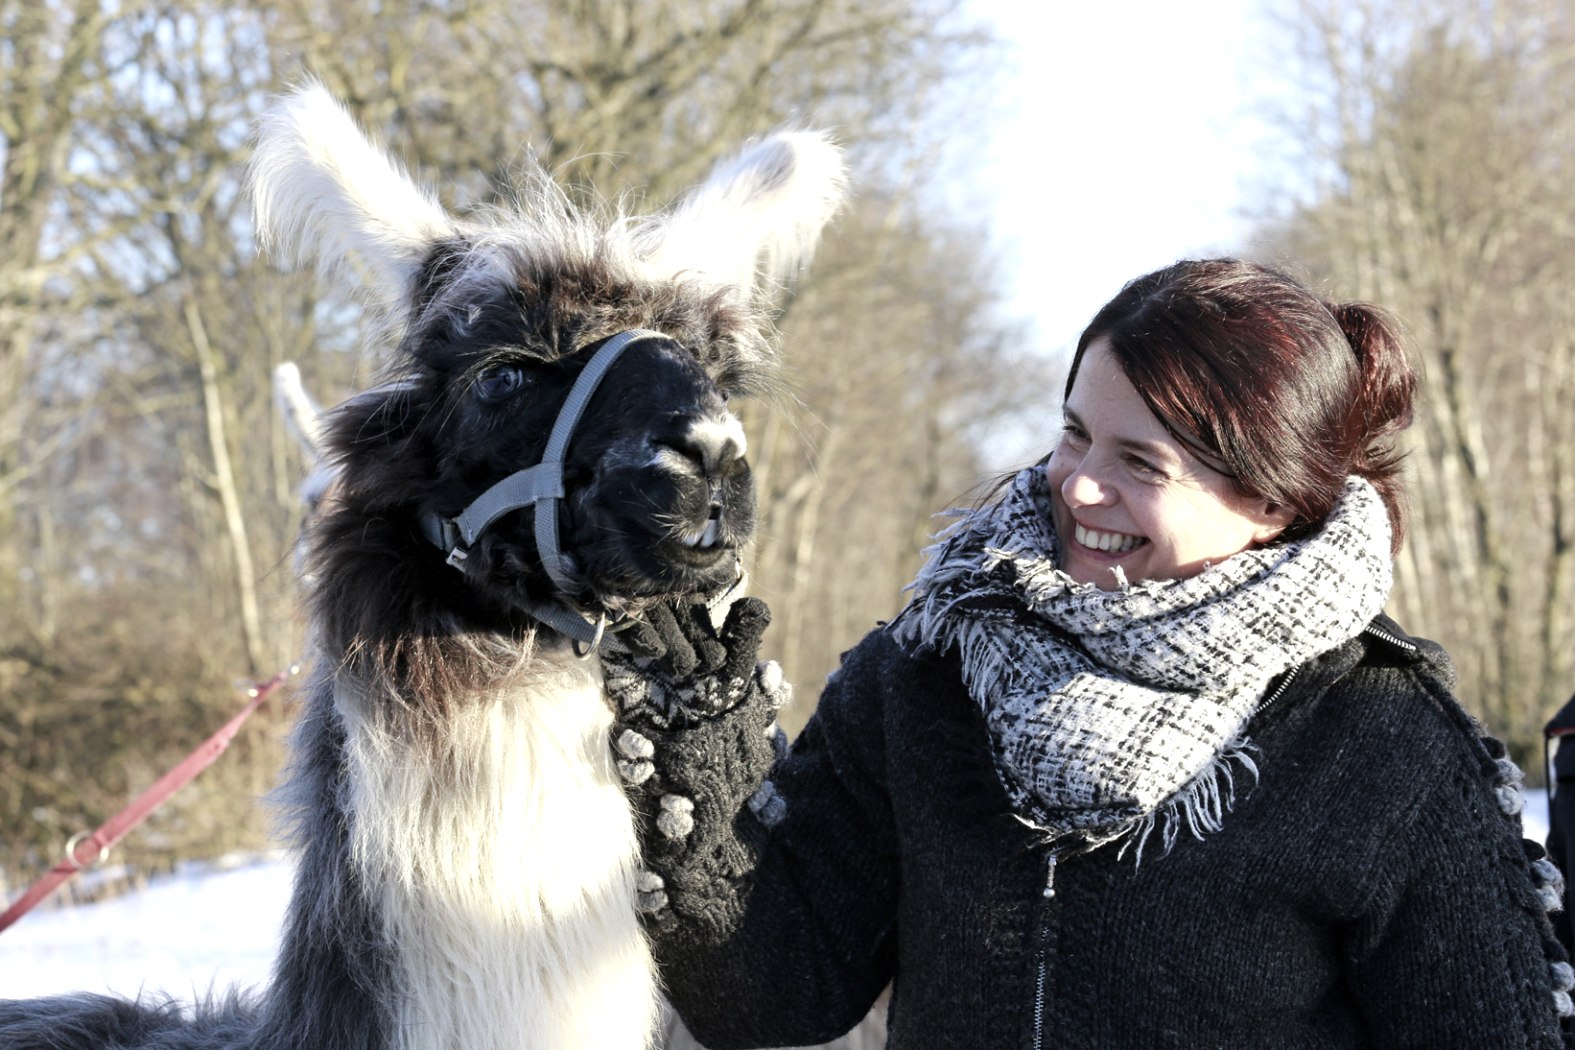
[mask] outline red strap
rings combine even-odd
[[[101,861],[112,847],[147,817],[151,812],[215,761],[222,754],[245,721],[296,669],[291,668],[280,672],[267,682],[249,689],[250,700],[240,711],[177,765],[138,796],[123,810],[89,835],[73,838],[68,844],[67,855],[31,886],[0,917],[1,933],[77,873]],[[85,847],[88,851],[88,861],[79,860]]]

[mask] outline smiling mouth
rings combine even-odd
[[[1145,544],[1147,540],[1143,537],[1103,531],[1086,528],[1080,524],[1073,523],[1076,542],[1088,548],[1111,554],[1122,554],[1127,553]]]

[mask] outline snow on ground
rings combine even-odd
[[[291,868],[287,859],[276,857],[255,859],[238,867],[194,872],[154,882],[147,889],[106,902],[68,907],[42,906],[0,935],[0,998],[25,998],[70,991],[110,991],[130,996],[160,990],[185,1001],[233,986],[258,987],[266,983],[290,889]],[[1529,791],[1524,819],[1526,837],[1544,841],[1547,828],[1545,792]]]
[[[236,867],[199,870],[154,881],[145,889],[103,902],[65,907],[42,905],[0,935],[0,998],[25,998],[70,991],[109,991],[128,996],[161,991],[186,1002],[233,986],[259,988],[266,984],[290,890],[292,866],[283,856],[255,858]]]
[[[1548,797],[1544,790],[1526,790],[1526,808],[1522,815],[1523,833],[1525,837],[1541,843],[1546,841],[1549,826],[1548,819]]]

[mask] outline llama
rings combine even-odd
[[[299,370],[292,361],[276,366],[274,377],[275,399],[287,428],[295,437],[311,467],[299,490],[305,521],[310,521],[335,472],[323,460],[321,442],[321,410],[303,386]],[[830,1043],[801,1050],[874,1050],[886,1044],[886,1021],[887,997],[883,995],[869,1014],[855,1029]],[[705,1050],[688,1031],[671,1008],[665,1008],[654,1037],[652,1050]],[[297,572],[302,568],[297,557]]]
[[[195,1005],[78,995],[0,1003],[0,1045],[10,1050],[113,1047],[284,1050],[496,1050],[648,1047],[660,1007],[654,968],[634,911],[637,837],[606,738],[612,719],[593,650],[618,621],[672,595],[725,596],[740,577],[738,550],[753,530],[754,500],[742,429],[725,400],[766,386],[774,361],[764,301],[772,285],[800,267],[841,198],[840,154],[821,134],[784,132],[743,150],[670,211],[642,219],[575,206],[538,170],[513,205],[456,221],[379,149],[320,85],[309,84],[277,101],[260,123],[248,180],[262,243],[363,294],[385,357],[380,381],[325,415],[320,436],[333,476],[309,521],[304,556],[312,661],[280,801],[298,854],[296,883],[269,986]]]

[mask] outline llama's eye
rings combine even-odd
[[[523,371],[516,365],[499,365],[486,368],[477,376],[474,386],[477,395],[484,401],[499,401],[515,393],[523,384],[524,380]]]

